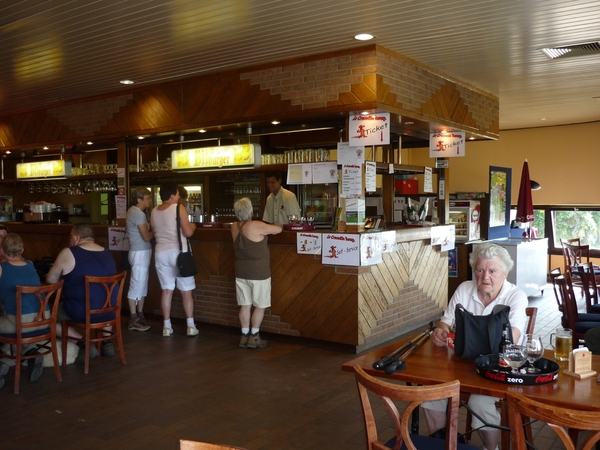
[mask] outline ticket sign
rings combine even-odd
[[[172,171],[201,170],[211,170],[231,168],[251,168],[260,166],[260,145],[254,144],[237,145],[199,148],[195,149],[184,149],[172,151],[171,157]]]
[[[350,114],[349,121],[349,145],[353,147],[369,145],[386,145],[390,143],[390,113],[375,113],[366,115],[360,114]]]
[[[322,244],[322,263],[331,265],[360,266],[360,234],[349,234],[323,233]]]
[[[30,163],[21,163],[17,164],[17,179],[41,179],[60,178],[71,177],[71,162],[66,160],[54,160],[52,161],[45,161]]]
[[[441,133],[430,133],[429,148],[430,148],[429,155],[432,158],[459,157],[465,157],[465,132],[456,132]]]

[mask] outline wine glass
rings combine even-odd
[[[526,348],[526,356],[530,366],[526,369],[528,373],[539,373],[540,369],[536,368],[534,365],[535,361],[539,360],[543,354],[544,348],[541,337],[540,335],[530,334],[526,334],[524,340],[523,344]]]
[[[507,363],[510,365],[512,374],[519,374],[518,369],[527,361],[526,352],[526,347],[519,345],[512,344],[504,347],[504,351],[503,356]]]

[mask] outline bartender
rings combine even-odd
[[[267,187],[270,193],[267,199],[263,217],[263,221],[274,224],[281,225],[289,223],[289,216],[294,215],[299,218],[300,216],[300,208],[296,197],[294,193],[282,187],[282,178],[280,173],[276,172],[274,173],[267,173],[266,178]]]

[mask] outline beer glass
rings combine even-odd
[[[555,360],[560,361],[569,361],[569,356],[572,350],[572,330],[567,328],[557,328],[555,332],[551,334],[550,339],[551,346],[555,347],[554,348],[554,356]]]

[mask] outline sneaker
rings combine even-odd
[[[255,334],[251,334],[248,336],[248,340],[246,346],[248,348],[263,348],[267,346],[267,341],[261,339],[259,334],[258,332]]]
[[[171,328],[163,327],[163,337],[168,337],[172,335],[173,333],[173,329]]]
[[[84,345],[79,347],[79,352],[75,360],[75,364],[83,365],[85,362],[85,349]],[[90,345],[90,359],[92,359],[97,358],[100,354],[95,345]]]
[[[129,324],[128,328],[131,332],[132,330],[139,331],[146,331],[150,329],[150,326],[147,325],[138,317],[132,321],[129,322]]]
[[[188,326],[187,329],[187,336],[191,337],[195,336],[199,334],[199,330],[194,326]]]
[[[250,332],[246,334],[242,334],[240,339],[239,346],[241,348],[247,348],[247,345]]]
[[[144,326],[148,326],[147,325],[145,318],[146,317],[142,317],[138,316],[137,319],[139,319],[140,323]]]
[[[41,375],[43,371],[43,358],[42,356],[30,359],[27,360],[29,376],[30,381],[34,381],[38,379]],[[28,356],[39,354],[38,350],[34,348],[26,352],[25,355]]]
[[[103,341],[101,347],[102,352],[102,356],[107,357],[114,357],[115,355],[115,350],[112,341]]]

